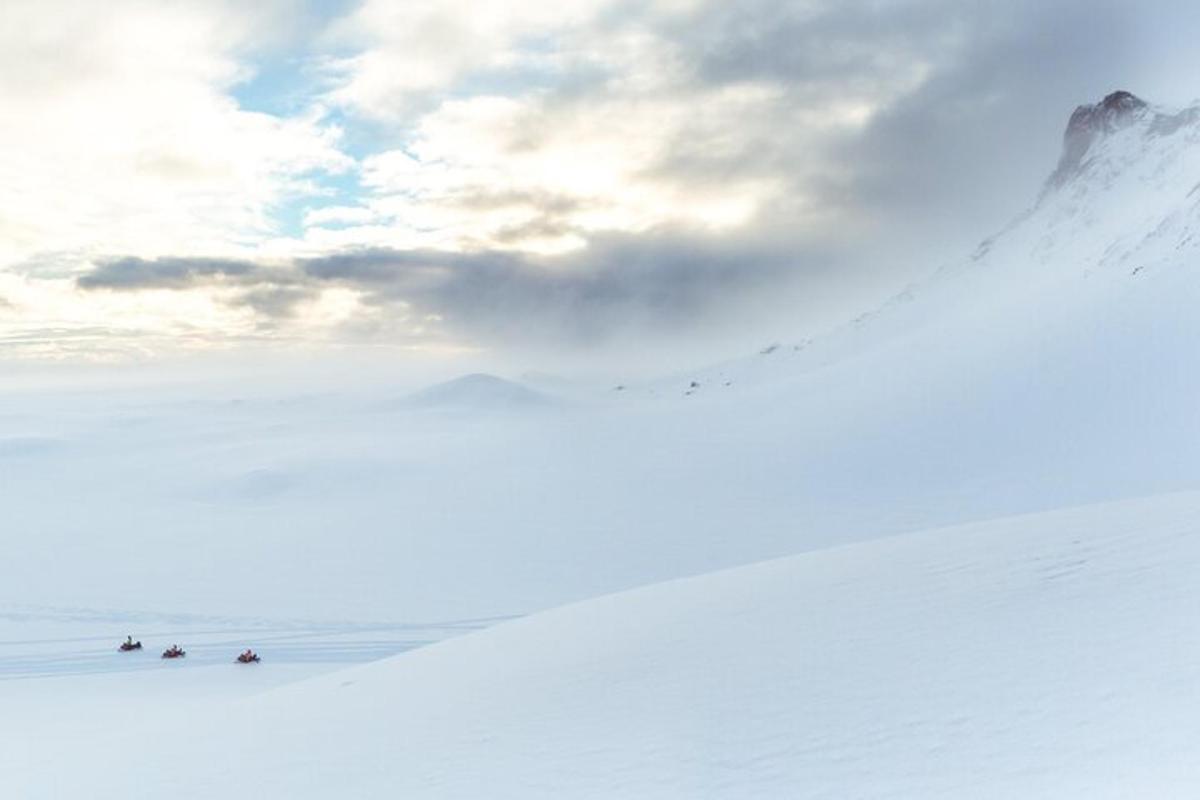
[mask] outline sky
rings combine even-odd
[[[1181,107],[1198,96],[1200,13],[1188,2],[896,0],[515,0],[505,3],[385,0],[294,3],[7,0],[0,16],[0,362],[136,363],[183,353],[368,352],[432,360],[484,355],[526,362],[626,354],[695,360],[818,328],[959,256],[1033,202],[1058,156],[1063,129],[1073,107],[1125,88],[1154,103]]]

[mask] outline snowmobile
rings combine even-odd
[[[187,652],[175,645],[174,645],[163,652],[161,658],[166,659],[172,659],[185,657]]]
[[[257,663],[261,661],[260,657],[250,649],[238,655],[236,662],[245,664],[252,663]]]
[[[127,641],[121,643],[118,649],[121,652],[129,652],[142,649],[143,647],[141,641],[135,641],[137,642],[127,640]]]

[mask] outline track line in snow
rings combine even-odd
[[[87,609],[0,608],[0,681],[201,667],[232,663],[237,653],[250,646],[269,664],[294,665],[352,665],[386,658],[461,634],[483,628],[512,617],[480,618],[426,622],[383,623],[375,622],[327,622],[153,614],[144,612],[98,611]],[[126,632],[143,642],[144,649],[126,654],[116,649]],[[161,651],[175,642],[184,647],[188,656],[177,661],[161,660]],[[45,637],[28,636],[30,626],[48,630]],[[80,628],[107,629],[104,634],[80,634]],[[9,631],[23,635],[4,636]]]

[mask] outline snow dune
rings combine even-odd
[[[5,794],[24,797],[216,797],[250,793],[259,797],[584,798],[937,798],[1188,797],[1200,783],[1200,582],[1200,493],[1186,493],[1005,519],[871,541],[653,586],[569,605],[382,661],[278,689],[187,720],[167,741],[63,757],[98,763],[44,786],[45,774],[18,777]],[[129,769],[139,774],[132,786],[118,779]]]

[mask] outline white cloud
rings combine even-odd
[[[332,39],[355,46],[357,53],[336,63],[335,67],[345,78],[331,99],[370,117],[404,122],[418,95],[442,91],[473,72],[516,67],[549,55],[540,47],[529,43],[554,35],[554,50],[560,50],[573,30],[585,30],[600,12],[617,4],[612,0],[515,0],[503,3],[480,3],[467,0],[416,0],[403,3],[369,0],[334,28]]]
[[[806,97],[801,107],[787,85],[767,80],[707,81],[697,78],[699,50],[673,29],[689,24],[704,2],[659,2],[632,9],[602,0],[571,0],[560,3],[516,2],[492,12],[457,2],[403,4],[368,2],[341,27],[341,35],[365,49],[342,64],[342,83],[329,97],[351,113],[390,125],[401,146],[371,155],[363,160],[362,241],[392,247],[493,248],[554,252],[583,247],[594,234],[642,232],[666,226],[720,230],[747,225],[801,178],[753,163],[770,159],[770,150],[808,151],[807,162],[788,164],[790,170],[821,169],[822,147],[834,136],[862,128],[887,95],[921,80],[918,68],[884,70],[877,80]],[[741,162],[745,169],[708,169],[705,165]],[[330,241],[330,232],[310,230],[309,241]],[[335,237],[344,243],[356,234],[342,228]],[[343,211],[337,224],[351,221]]]
[[[6,3],[0,13],[0,81],[5,93],[0,141],[0,261],[10,263],[47,251],[146,253],[185,250],[230,251],[271,233],[270,209],[301,188],[302,175],[312,169],[343,169],[349,162],[338,150],[338,131],[311,117],[283,119],[242,109],[228,95],[229,86],[247,73],[235,50],[262,18],[235,14],[224,6],[122,2],[99,4]]]
[[[645,99],[616,95],[589,98],[586,104],[561,106],[537,96],[516,99],[488,96],[446,102],[420,120],[407,150],[394,150],[364,159],[363,182],[374,194],[372,208],[412,236],[424,231],[425,240],[394,243],[412,245],[511,247],[536,250],[557,250],[583,244],[589,235],[606,232],[638,232],[669,224],[724,228],[746,223],[775,188],[771,180],[760,176],[705,185],[703,181],[656,173],[656,168],[671,155],[671,144],[692,134],[695,97]],[[706,93],[702,99],[709,113],[728,120],[761,114],[774,100],[770,93],[749,86]]]
[[[219,331],[221,336],[235,336],[254,324],[249,310],[232,311],[205,292],[122,297],[80,294],[62,273],[85,268],[90,259],[107,255],[177,253],[229,254],[248,251],[276,234],[272,210],[306,191],[307,174],[315,170],[344,170],[353,163],[339,151],[339,131],[312,114],[287,119],[245,110],[230,96],[231,87],[251,74],[243,50],[271,38],[272,7],[245,10],[221,3],[152,3],[123,0],[101,4],[15,1],[0,6],[0,268],[25,273],[4,275],[4,295],[12,304],[0,318],[0,337],[5,349],[50,356],[62,348],[105,349],[95,340],[97,330],[187,337],[187,330]]]

